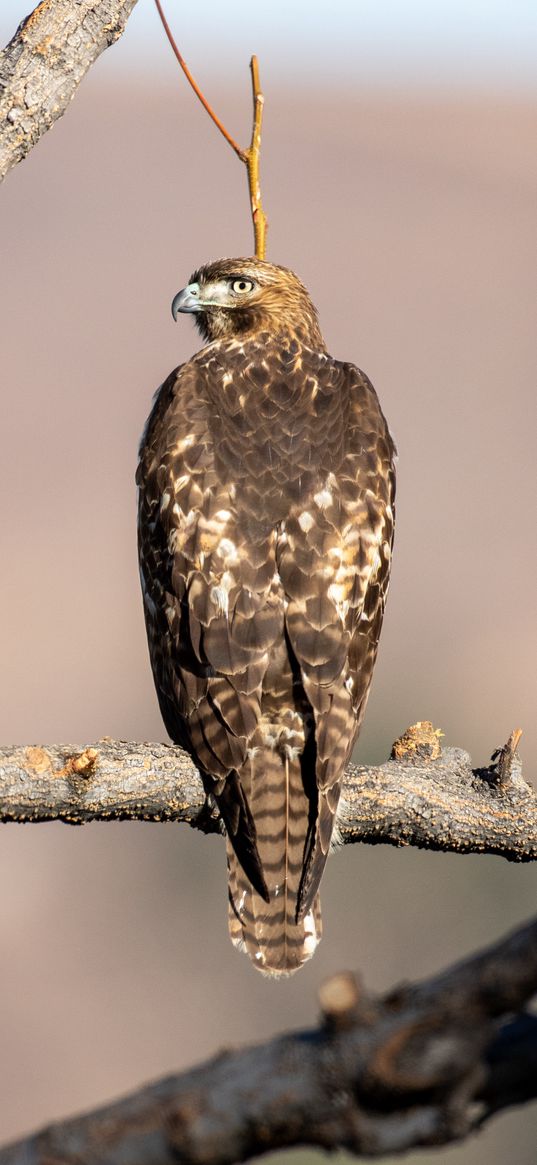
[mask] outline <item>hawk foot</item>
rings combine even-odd
[[[206,799],[200,811],[191,823],[192,827],[206,834],[217,833],[223,833],[223,823],[218,809],[211,795],[206,795]]]

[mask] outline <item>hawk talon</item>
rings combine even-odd
[[[207,835],[217,832],[223,833],[223,825],[220,813],[210,794],[207,794],[203,805],[196,817],[191,823],[191,826]]]

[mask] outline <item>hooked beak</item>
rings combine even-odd
[[[177,293],[174,298],[171,305],[172,315],[176,322],[179,313],[192,313],[203,310],[203,306],[200,301],[200,292],[198,283],[192,283]]]

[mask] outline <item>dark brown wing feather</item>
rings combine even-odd
[[[194,361],[175,372],[160,390],[143,439],[139,471],[139,556],[151,661],[162,713],[170,737],[191,752],[200,768],[207,790],[216,797],[228,835],[251,881],[265,899],[268,893],[257,851],[255,827],[239,776],[259,720],[262,684],[271,645],[283,629],[283,597],[271,594],[270,585],[274,571],[274,534],[267,528],[254,530],[241,527],[228,485],[222,483],[215,469],[214,442],[208,419],[212,406],[206,391],[206,379]]]
[[[316,820],[310,829],[296,917],[303,917],[315,897],[331,843],[344,768],[356,739],[363,716],[375,663],[389,577],[394,518],[394,446],[372,385],[355,366],[331,361],[319,381],[315,402],[320,422],[324,419],[331,456],[319,487],[292,512],[278,541],[277,558],[280,575],[287,595],[286,628],[315,719],[316,775],[319,796]]]

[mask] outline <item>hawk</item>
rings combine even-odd
[[[313,953],[322,933],[318,888],[334,834],[345,766],[360,728],[372,676],[388,585],[394,518],[394,445],[372,384],[358,368],[328,355],[309,293],[294,272],[255,258],[225,259],[200,268],[173,301],[172,314],[192,313],[207,346],[172,373],[157,392],[142,440],[138,471],[140,568],[151,663],[162,716],[171,739],[191,754],[225,825],[229,874],[229,923],[231,938],[261,971],[276,977],[295,972]]]

